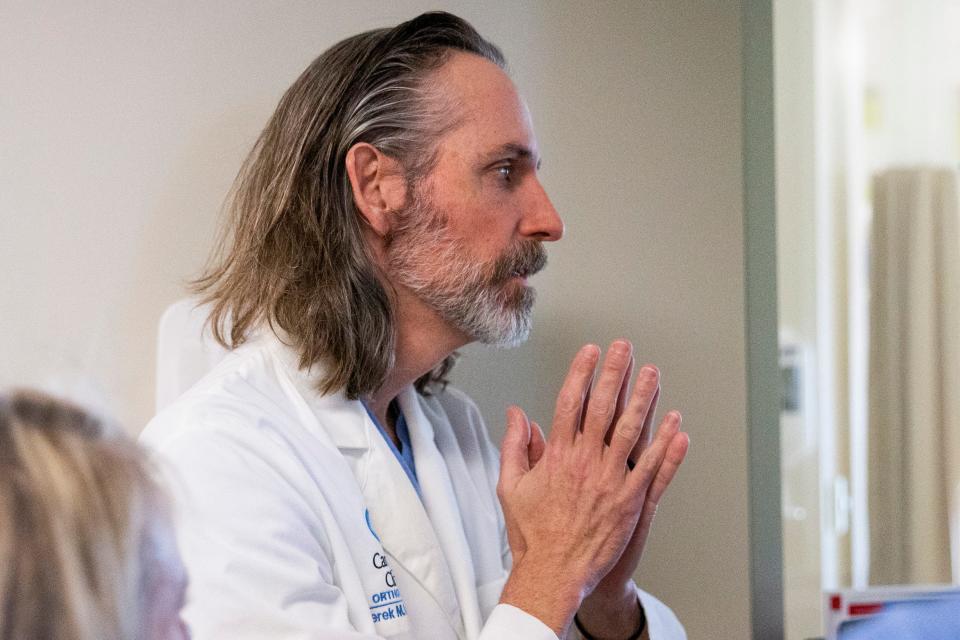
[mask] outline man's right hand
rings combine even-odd
[[[508,539],[513,556],[513,566],[500,600],[536,616],[563,638],[581,602],[618,561],[636,529],[650,487],[657,475],[671,442],[687,437],[679,432],[680,416],[675,411],[666,415],[652,443],[644,449],[631,472],[626,464],[638,441],[660,381],[656,367],[643,366],[628,400],[626,394],[633,362],[631,345],[623,340],[611,344],[595,385],[591,385],[600,354],[596,345],[584,346],[574,359],[558,397],[549,440],[516,406],[508,409],[508,424],[502,447],[498,494],[506,520]]]

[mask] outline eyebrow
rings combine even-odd
[[[535,160],[538,170],[541,164],[541,158],[535,154],[533,150],[525,145],[518,143],[510,142],[502,145],[490,152],[484,155],[484,163],[491,163],[508,157],[512,158],[528,160]]]

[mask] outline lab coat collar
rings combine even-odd
[[[306,370],[300,368],[298,355],[288,342],[268,330],[258,339],[264,341],[266,346],[274,355],[285,370],[287,375],[315,415],[327,417],[323,422],[323,430],[337,448],[342,450],[349,449],[365,450],[370,448],[370,440],[365,421],[370,420],[360,400],[349,400],[342,390],[324,395],[318,390],[317,384],[322,375],[323,365],[316,363]]]

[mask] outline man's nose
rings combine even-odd
[[[553,205],[539,180],[534,178],[531,185],[519,230],[522,235],[542,241],[556,241],[562,238],[564,231],[564,224],[559,214]]]

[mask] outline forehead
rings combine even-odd
[[[436,71],[432,80],[434,89],[440,99],[445,101],[454,109],[456,125],[441,138],[440,147],[455,147],[461,152],[473,152],[479,154],[508,145],[522,146],[536,152],[536,143],[529,111],[507,74],[495,64],[479,56],[456,51],[447,62]]]

